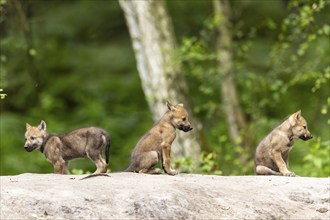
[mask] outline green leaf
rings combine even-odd
[[[323,27],[323,31],[325,35],[329,35],[330,33],[330,26],[327,24],[326,23]]]
[[[32,49],[29,49],[29,55],[34,56],[38,55],[37,54],[37,52],[34,48],[30,48]]]
[[[321,114],[326,115],[328,113],[327,108],[326,106],[322,106],[321,113]]]

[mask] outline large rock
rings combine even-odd
[[[276,176],[232,176],[228,177],[208,175],[184,174],[175,176],[161,175],[152,175],[128,173],[112,173],[107,177],[102,176],[81,180],[84,175],[29,174],[24,174],[16,176],[1,176],[1,220],[6,219],[221,219],[330,219],[330,187],[329,178],[284,177]]]

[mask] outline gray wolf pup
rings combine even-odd
[[[292,176],[296,176],[295,173],[289,170],[289,153],[293,146],[293,140],[299,138],[305,141],[312,138],[312,134],[308,131],[307,127],[307,123],[305,119],[301,116],[301,111],[300,110],[291,115],[281,124],[275,128],[261,141],[257,147],[255,155],[255,173],[258,175],[275,175]]]
[[[183,130],[181,131],[187,132],[193,129],[188,119],[188,114],[183,105],[184,104],[171,105],[168,101],[167,103],[168,111],[164,114],[160,120],[140,139],[132,152],[130,166],[124,171],[129,172],[133,172],[153,174],[158,174],[162,173],[161,169],[153,167],[160,161],[165,172],[170,175],[176,175],[178,172],[170,168],[170,161],[171,145],[176,137],[176,129]]]
[[[27,123],[26,122],[25,143],[24,147],[26,151],[30,152],[34,150],[40,150],[51,163],[53,164],[55,173],[60,174],[68,174],[68,164],[70,159],[81,158],[87,156],[96,163],[97,170],[93,173],[105,173],[107,170],[109,159],[110,140],[108,133],[99,128],[93,127],[81,128],[62,135],[49,134],[46,130],[46,123],[42,120],[37,127],[32,126]],[[102,149],[103,145],[105,148],[106,162],[102,157]]]

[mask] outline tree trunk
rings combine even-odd
[[[176,156],[182,156],[191,157],[195,163],[200,155],[200,150],[202,125],[193,115],[191,105],[189,101],[187,87],[184,77],[180,71],[180,65],[175,60],[175,51],[176,45],[173,27],[169,16],[166,10],[165,4],[163,0],[136,1],[124,0],[119,0],[120,5],[124,12],[127,24],[132,41],[137,63],[137,68],[142,82],[142,86],[148,103],[153,116],[154,121],[158,121],[167,109],[166,104],[167,100],[174,104],[183,103],[189,113],[189,118],[195,130],[187,133],[178,132],[178,137],[172,147],[173,154]]]
[[[221,95],[223,103],[230,136],[232,142],[237,145],[242,144],[245,149],[249,151],[250,145],[250,140],[248,135],[246,135],[246,122],[240,106],[238,98],[234,80],[234,76],[232,48],[232,41],[230,17],[231,13],[230,8],[229,1],[225,0],[213,0],[214,5],[215,19],[220,23],[217,27],[217,43],[216,50],[217,48],[219,70],[221,78]]]

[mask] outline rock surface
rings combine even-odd
[[[1,220],[8,219],[330,219],[330,178],[283,177],[279,176],[222,176],[187,174],[180,174],[176,176],[136,174],[132,173],[110,173],[109,177],[101,176],[80,180],[84,175],[29,174],[23,174],[15,176],[1,176]]]

